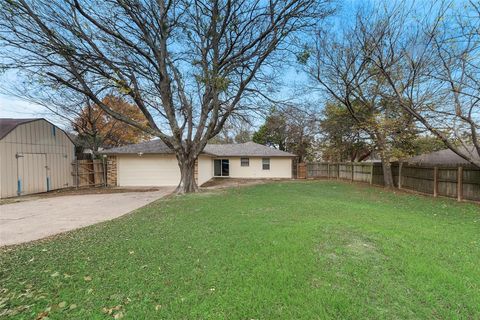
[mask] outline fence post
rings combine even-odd
[[[399,165],[399,169],[398,184],[398,189],[401,189],[402,187],[402,172],[403,162],[400,162]]]
[[[373,185],[373,174],[374,168],[374,164],[372,161],[371,165],[370,176],[370,185]]]
[[[107,169],[106,156],[105,154],[102,158],[103,177],[103,187],[107,187]]]
[[[461,166],[459,166],[457,170],[457,199],[458,201],[462,201],[463,197],[463,167]]]
[[[351,180],[353,183],[354,179],[354,165],[352,161],[351,166]]]
[[[327,178],[330,179],[330,165],[331,164],[327,163]]]
[[[77,159],[75,160],[76,164],[76,189],[78,189],[79,185],[79,160]]]
[[[297,178],[300,179],[305,179],[307,178],[307,174],[306,165],[305,163],[298,163],[297,166]]]
[[[337,163],[337,167],[335,168],[337,168],[336,173],[336,177],[338,181],[340,178],[339,176],[340,172],[340,163]]]
[[[434,169],[434,174],[433,191],[433,196],[436,197],[438,196],[438,167],[435,166]]]

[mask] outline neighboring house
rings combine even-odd
[[[198,185],[202,185],[213,177],[223,177],[252,179],[273,178],[292,178],[292,161],[296,155],[251,142],[240,144],[229,144],[207,145],[197,160],[196,177]],[[110,185],[125,186],[177,186],[180,181],[180,171],[177,160],[172,150],[165,145],[160,139],[146,142],[119,147],[103,151],[108,156],[108,179]]]
[[[10,119],[0,118],[0,198],[43,192],[73,186],[73,178],[71,172],[71,164],[74,159],[75,147],[68,135],[61,129],[44,119]]]
[[[417,156],[405,160],[403,161],[410,164],[427,165],[449,166],[462,165],[466,165],[470,163],[449,149],[445,149],[438,151],[434,152]],[[459,147],[459,149],[462,153],[466,153],[471,155],[475,159],[480,160],[480,158],[473,145],[471,146],[463,147]]]

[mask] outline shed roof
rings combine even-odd
[[[438,151],[434,152],[413,157],[406,160],[407,163],[415,164],[430,165],[451,165],[466,164],[470,163],[449,149],[445,149]],[[462,153],[466,153],[471,155],[475,159],[480,160],[480,157],[476,151],[473,145],[465,147],[459,147],[459,149]]]
[[[0,118],[0,140],[2,139],[18,126],[18,125],[23,124],[37,120],[40,120],[40,118],[17,119],[12,118]]]
[[[12,131],[20,125],[22,125],[30,122],[42,120],[47,122],[56,127],[60,130],[65,133],[69,140],[75,145],[76,145],[74,141],[70,135],[62,129],[57,126],[44,118],[28,118],[24,119],[10,118],[0,118],[0,140],[1,140],[5,137]]]
[[[220,157],[225,156],[239,156],[262,157],[295,157],[296,155],[252,142],[246,142],[248,143],[234,144],[209,144],[204,148],[204,153],[207,154]],[[173,151],[162,141],[157,139],[145,142],[118,147],[102,151],[106,154],[135,154],[139,153],[148,154],[173,154]]]

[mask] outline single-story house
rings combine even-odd
[[[3,198],[42,192],[73,186],[73,177],[71,173],[72,163],[75,156],[75,146],[69,136],[61,129],[43,118],[23,119],[0,118],[0,198]]]
[[[292,178],[292,170],[293,160],[296,155],[251,142],[237,144],[208,144],[197,159],[196,172],[197,185],[201,185],[215,177],[245,178],[243,179],[282,178],[287,179]],[[160,140],[151,141],[114,148],[103,151],[108,155],[107,170],[107,178],[109,185],[124,186],[177,186],[180,181],[180,171],[177,160],[172,150]]]
[[[467,165],[470,163],[449,149],[445,149],[438,151],[420,155],[404,160],[404,162],[411,164],[430,166],[446,166]],[[465,147],[459,147],[459,151],[466,154],[470,155],[472,158],[480,161],[480,157],[477,152],[474,146],[472,145]]]

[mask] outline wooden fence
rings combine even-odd
[[[75,187],[85,187],[106,186],[106,163],[101,159],[96,159],[94,160],[75,160],[72,164],[72,173]]]
[[[455,198],[459,201],[465,200],[480,201],[480,169],[468,165],[462,166],[429,166],[413,165],[402,163],[392,163],[392,173],[395,187],[402,189],[409,190],[435,196],[442,196]],[[337,163],[320,162],[316,163],[302,163],[298,165],[297,171],[299,179],[309,179],[320,178],[337,179],[362,182],[383,186],[384,185],[382,164],[378,163]]]

